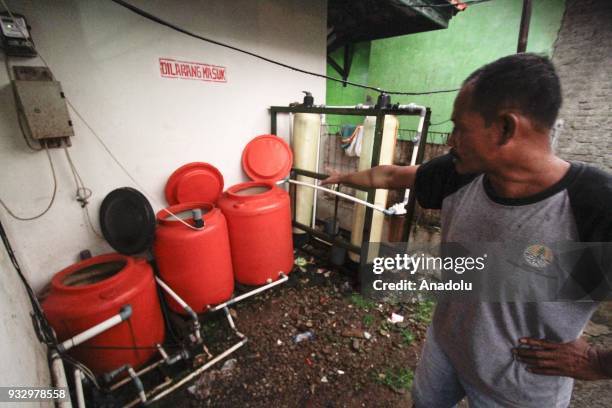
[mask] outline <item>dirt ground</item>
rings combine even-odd
[[[202,375],[196,382],[162,401],[158,406],[193,407],[411,407],[410,387],[424,336],[434,305],[428,301],[418,304],[377,304],[362,297],[355,290],[355,282],[348,274],[335,270],[323,262],[316,264],[310,254],[297,253],[309,262],[291,273],[289,282],[236,304],[231,311],[238,330],[250,339],[246,345]],[[576,382],[571,407],[612,407],[612,387],[609,381]],[[202,329],[212,354],[220,353],[239,340],[230,329],[223,313],[206,317]],[[595,324],[587,328],[587,339],[597,345],[612,347],[612,304],[608,304],[594,318]],[[404,316],[404,322],[395,324],[388,321],[392,313]],[[467,407],[464,400],[459,406]]]
[[[295,269],[286,283],[235,305],[232,312],[237,329],[249,338],[246,345],[200,377],[191,387],[187,387],[163,402],[161,406],[262,407],[387,407],[410,406],[410,388],[423,337],[432,312],[433,304],[410,305],[400,304],[377,304],[367,300],[354,291],[351,279],[339,272],[328,269],[326,265],[309,263],[302,268]],[[239,340],[230,330],[223,313],[206,320],[203,329],[211,352],[216,355]],[[404,322],[393,324],[387,320],[393,312],[405,317]],[[303,340],[296,343],[296,336],[301,335]],[[298,254],[309,260],[310,255]]]

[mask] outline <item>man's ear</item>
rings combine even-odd
[[[511,112],[503,112],[499,117],[499,134],[500,136],[498,140],[498,145],[506,145],[515,135],[518,128],[519,122],[519,117],[515,113]]]

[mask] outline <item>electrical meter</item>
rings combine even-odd
[[[38,56],[31,38],[25,17],[21,15],[13,13],[13,18],[7,12],[2,12],[0,15],[0,34],[2,38],[2,42],[5,53],[9,56],[26,57],[33,57]]]

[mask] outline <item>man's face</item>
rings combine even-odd
[[[454,127],[448,142],[451,147],[451,153],[454,158],[454,162],[457,172],[461,174],[480,173],[488,171],[495,160],[495,155],[497,151],[497,147],[495,143],[496,139],[493,134],[495,127],[491,126],[489,127],[485,126],[484,118],[478,113],[471,110],[471,87],[469,84],[463,87],[455,100],[452,120],[454,123]]]

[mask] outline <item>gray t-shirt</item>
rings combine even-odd
[[[568,172],[560,182],[542,192],[529,198],[511,199],[496,196],[485,175],[460,175],[456,172],[450,156],[446,155],[432,160],[418,168],[415,190],[421,207],[441,209],[442,242],[545,242],[568,241],[597,242],[612,241],[612,176],[582,163],[572,163]],[[573,302],[519,302],[442,301],[438,303],[433,320],[436,339],[462,379],[503,406],[518,407],[566,407],[570,401],[573,379],[566,377],[537,375],[526,371],[525,365],[515,360],[511,350],[519,345],[518,340],[523,337],[539,338],[557,342],[573,341],[579,336],[599,303],[588,297],[589,301]],[[578,269],[575,278],[583,293],[610,292],[606,277]]]

